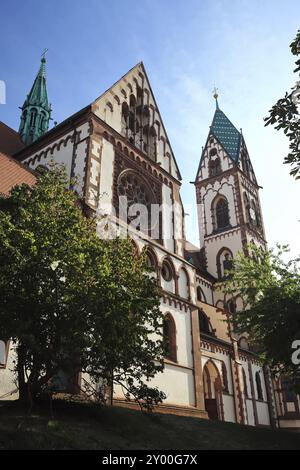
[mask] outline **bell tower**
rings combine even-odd
[[[199,231],[201,248],[204,247],[207,261],[207,269],[209,273],[219,279],[224,278],[224,271],[230,267],[231,261],[239,251],[243,250],[250,243],[254,243],[258,246],[265,246],[266,242],[259,196],[259,188],[242,132],[237,129],[219,107],[217,90],[215,88],[214,95],[216,103],[216,108],[206,143],[203,149],[195,181],[197,203],[198,207]]]
[[[19,133],[23,142],[27,145],[32,143],[48,130],[51,113],[51,107],[48,101],[46,82],[46,71],[45,66],[46,60],[45,56],[46,50],[43,52],[39,70],[32,87],[21,109],[22,111],[19,129]]]

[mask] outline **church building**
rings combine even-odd
[[[154,227],[144,229],[130,228],[138,254],[146,245],[149,263],[155,270],[157,281],[162,288],[161,309],[165,316],[163,331],[169,342],[169,350],[165,358],[165,369],[151,381],[166,393],[167,398],[159,408],[161,412],[232,422],[248,425],[300,428],[300,398],[290,391],[283,377],[273,380],[269,371],[259,363],[257,355],[248,345],[247,335],[236,335],[229,320],[235,311],[243,309],[243,301],[239,298],[227,298],[215,284],[224,281],[234,257],[250,243],[266,248],[266,241],[258,184],[243,134],[233,124],[219,106],[218,97],[215,92],[216,107],[194,180],[195,198],[198,210],[199,246],[195,246],[186,239],[183,204],[180,195],[181,175],[143,63],[139,63],[106,91],[87,106],[50,129],[51,107],[48,100],[46,84],[45,58],[44,55],[33,85],[22,106],[19,133],[0,122],[0,163],[6,159],[5,174],[15,171],[13,165],[19,168],[18,178],[9,187],[26,180],[25,173],[33,185],[39,167],[46,167],[52,159],[65,165],[70,178],[77,177],[77,190],[91,213],[106,213],[111,220],[116,209],[115,224],[123,229],[132,221],[129,216],[121,217],[120,196],[126,196],[129,207],[137,202],[149,208],[157,204],[161,209]],[[17,398],[12,369],[13,354],[10,343],[0,339],[0,399]],[[117,387],[114,392],[114,404],[128,406],[121,391]],[[80,377],[78,387],[83,388],[85,377]],[[0,174],[0,193],[3,180]]]

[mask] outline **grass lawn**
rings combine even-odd
[[[0,449],[101,449],[105,450],[128,449],[273,449],[300,449],[300,433],[294,433],[239,425],[170,415],[148,414],[122,408],[101,408],[94,405],[78,403],[54,402],[54,419],[50,419],[48,409],[40,406],[30,417],[16,402],[0,403]]]

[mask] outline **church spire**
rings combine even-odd
[[[22,113],[20,123],[19,132],[24,143],[28,145],[36,140],[48,130],[51,113],[51,107],[48,101],[46,82],[46,67],[45,69],[46,59],[45,57],[46,49],[42,55],[40,67],[29,94],[28,94],[22,107]]]

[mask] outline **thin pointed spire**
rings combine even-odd
[[[30,91],[22,107],[22,113],[19,132],[23,141],[27,144],[34,142],[36,140],[44,133],[48,130],[51,113],[51,107],[48,100],[46,81],[46,60],[45,55],[48,49],[44,49],[42,53],[40,67]]]

